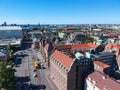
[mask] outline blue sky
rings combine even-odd
[[[7,20],[8,23],[27,24],[36,24],[39,22],[42,24],[99,24],[97,23],[106,24],[120,24],[120,0],[0,0],[0,24]]]

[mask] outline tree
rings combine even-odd
[[[55,32],[51,33],[56,36],[58,36],[58,32],[57,31]]]
[[[20,46],[11,46],[11,51],[12,49],[14,53],[15,52],[19,50],[20,50]]]
[[[0,62],[0,84],[1,88],[9,89],[9,88],[13,87],[14,83],[14,70],[12,66],[12,62]]]
[[[63,37],[66,38],[67,38],[68,35],[66,34],[65,33]]]
[[[88,37],[86,41],[86,43],[91,42],[95,41],[94,40],[92,37]]]
[[[11,45],[9,43],[7,46],[7,49],[10,53],[11,49]]]

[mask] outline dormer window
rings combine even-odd
[[[68,69],[66,69],[66,72],[68,72]]]
[[[60,61],[59,64],[60,65],[61,65]]]
[[[63,65],[60,66],[63,67]]]
[[[64,67],[64,70],[66,70],[66,67]]]

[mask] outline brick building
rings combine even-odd
[[[51,56],[50,59],[50,76],[51,78],[55,84],[59,89],[60,90],[83,90],[83,81],[84,83],[83,76],[83,71],[78,62],[76,62],[78,61],[71,58],[68,56],[67,56],[61,52],[57,50],[55,50]]]
[[[111,65],[108,65],[102,62],[98,61],[94,61],[94,70],[98,71],[102,73],[109,74],[110,66]]]
[[[110,52],[102,52],[93,56],[95,56],[96,57],[92,60],[95,61],[100,61],[108,65],[110,65],[110,72],[111,74],[115,72],[118,68],[118,66],[114,53]]]
[[[53,43],[46,43],[45,47],[44,48],[44,54],[45,58],[44,56],[45,61],[49,62],[47,63],[48,65],[46,66],[50,67],[50,56],[51,54],[54,50]]]
[[[42,38],[41,38],[39,43],[40,47],[39,45],[41,53],[45,61],[46,61],[45,57],[44,46],[45,48],[45,43],[46,41]]]
[[[114,53],[116,56],[117,63],[120,70],[120,44],[117,44],[113,42],[111,42],[109,43],[105,46],[105,51],[109,51]]]
[[[113,42],[108,43],[105,47],[105,50],[103,51],[109,51],[115,53],[115,54],[117,57],[120,51],[120,44],[117,44]]]
[[[94,71],[94,68],[92,60],[90,57],[88,52],[81,54],[83,53],[78,52],[76,54],[75,52],[75,57],[77,61],[78,62],[80,67],[81,67],[84,72],[83,72],[86,77],[87,75],[88,74]]]

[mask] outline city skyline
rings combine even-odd
[[[118,0],[0,0],[0,9],[1,13],[0,18],[0,24],[1,24],[5,21],[9,24],[15,24],[13,23],[20,24],[38,24],[38,22],[41,24],[120,24],[120,17],[119,19],[120,14],[119,10],[120,6],[119,7],[120,1]]]

